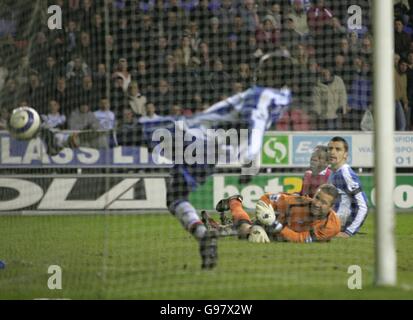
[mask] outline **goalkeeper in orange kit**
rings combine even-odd
[[[269,194],[264,194],[256,204],[256,221],[253,223],[249,216],[242,207],[242,196],[234,196],[221,200],[217,205],[217,211],[222,212],[226,210],[230,210],[240,238],[245,238],[252,242],[261,243],[270,242],[270,240],[304,243],[328,241],[340,232],[340,222],[336,214],[332,208],[338,195],[337,189],[332,184],[323,184],[317,190],[313,198],[285,193]]]

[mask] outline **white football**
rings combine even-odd
[[[40,117],[37,111],[30,107],[25,106],[14,109],[11,115],[9,122],[9,130],[11,135],[15,138],[19,140],[29,140],[34,138],[39,129],[41,122]]]

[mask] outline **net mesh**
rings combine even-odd
[[[371,283],[373,272],[373,229],[370,215],[356,237],[306,245],[286,243],[259,245],[240,240],[235,236],[221,237],[218,243],[219,260],[216,269],[206,272],[200,269],[199,244],[174,216],[158,213],[167,211],[167,196],[185,193],[188,186],[186,175],[179,171],[171,182],[165,177],[175,172],[168,166],[141,165],[150,153],[139,146],[138,122],[163,116],[195,116],[215,103],[253,87],[259,60],[267,53],[280,52],[293,64],[286,75],[292,91],[291,107],[270,127],[268,131],[286,131],[285,136],[304,131],[304,135],[316,135],[312,146],[326,144],[331,137],[372,130],[372,46],[370,1],[271,1],[263,0],[97,1],[89,0],[47,1],[3,0],[0,5],[0,73],[1,129],[6,130],[9,113],[18,106],[29,105],[35,108],[49,126],[63,130],[117,131],[116,135],[101,136],[79,151],[68,150],[53,159],[44,154],[36,139],[23,146],[24,153],[3,152],[2,173],[10,176],[1,180],[0,209],[5,213],[39,213],[34,216],[7,215],[0,212],[1,252],[0,260],[7,262],[6,270],[0,271],[1,297],[135,298],[269,298],[347,296],[350,265],[362,267],[364,283]],[[254,204],[264,192],[300,192],[305,167],[309,165],[310,150],[305,163],[295,166],[273,157],[263,161],[280,161],[277,168],[264,166],[250,184],[238,183],[239,168],[222,169],[218,174],[206,178],[204,169],[190,167],[189,173],[204,184],[188,196],[198,213],[205,208],[219,222],[214,206],[220,198],[238,193],[244,195],[244,206],[253,218]],[[62,271],[62,290],[50,290],[59,281],[49,279],[57,274],[47,270],[50,265],[59,265]],[[410,42],[395,52],[404,59],[408,58]],[[364,189],[372,190],[372,175],[361,178]],[[23,142],[2,138],[4,149]],[[410,20],[407,10],[396,13],[404,22]],[[330,136],[316,136],[326,130]],[[96,151],[98,147],[110,147],[102,151]]]

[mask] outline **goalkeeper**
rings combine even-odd
[[[337,189],[332,184],[323,184],[318,189],[313,198],[285,193],[269,194],[264,194],[256,204],[256,221],[254,224],[242,206],[242,196],[234,196],[221,200],[216,207],[217,211],[223,211],[230,210],[240,238],[247,238],[250,242],[259,243],[263,243],[270,242],[270,239],[277,241],[284,241],[300,243],[322,242],[330,240],[340,232],[340,221],[336,214],[332,208],[338,195]]]

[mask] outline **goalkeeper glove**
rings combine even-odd
[[[254,243],[269,243],[270,241],[268,236],[264,228],[258,225],[255,225],[251,227],[250,232],[248,237],[248,241]]]
[[[267,203],[262,200],[258,200],[256,204],[256,215],[257,219],[261,225],[265,226],[269,226],[273,224],[276,219],[275,211],[274,210],[272,206],[272,205]]]

